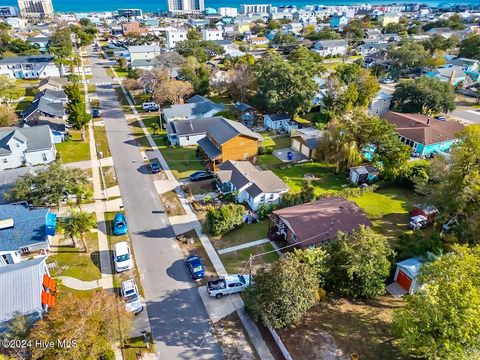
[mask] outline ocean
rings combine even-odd
[[[139,8],[145,11],[158,11],[167,9],[167,0],[93,0],[53,0],[53,5],[56,12],[81,12],[112,11],[121,8]],[[411,3],[416,0],[405,1],[399,0],[395,1],[381,0],[362,1],[360,0],[321,0],[317,1],[301,0],[274,0],[270,1],[256,0],[242,0],[238,1],[232,0],[205,0],[205,6],[213,8],[224,7],[235,7],[239,8],[241,4],[267,3],[275,6],[284,5],[294,5],[298,7],[302,7],[306,5],[348,5],[365,3],[374,4],[382,4],[406,2]],[[433,6],[455,4],[478,4],[478,0],[428,0],[424,1],[417,1]],[[17,0],[0,0],[0,5],[10,5],[17,6]]]

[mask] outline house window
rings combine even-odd
[[[42,159],[43,161],[47,161],[47,155],[44,153],[42,153]]]
[[[186,140],[189,141],[190,140],[190,136],[186,136]]]
[[[16,147],[20,147],[20,145],[17,141],[16,146]]]
[[[6,158],[4,158],[2,159],[3,163],[8,163],[8,159]]]

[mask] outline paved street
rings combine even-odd
[[[128,221],[135,254],[145,292],[146,305],[157,353],[158,359],[191,359],[195,357],[201,359],[223,358],[222,351],[213,334],[208,332],[210,328],[209,318],[194,283],[190,279],[184,266],[182,254],[174,237],[174,233],[166,215],[158,211],[164,209],[160,201],[151,178],[140,169],[143,165],[143,159],[137,147],[114,91],[111,85],[101,85],[96,88],[103,113],[108,139]],[[111,81],[101,65],[101,60],[89,52],[93,78],[92,83],[107,83]],[[196,355],[196,352],[205,337],[202,349]]]

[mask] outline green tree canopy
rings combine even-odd
[[[424,48],[422,44],[414,42],[406,42],[397,47],[398,48],[393,47],[388,50],[388,55],[392,60],[396,69],[400,72],[417,68],[422,67],[426,65],[429,57],[428,51]]]
[[[0,104],[6,103],[4,104],[10,105],[14,101],[20,98],[24,93],[24,89],[20,88],[16,82],[16,80],[11,78],[6,75],[0,75]]]
[[[196,58],[192,56],[188,56],[185,60],[180,70],[180,74],[184,80],[189,81],[193,86],[195,92],[204,95],[208,93],[210,87],[209,80],[210,75],[206,64],[198,62]]]
[[[457,247],[454,252],[444,255],[434,262],[423,265],[419,279],[420,286],[415,294],[407,297],[405,306],[395,312],[393,325],[394,330],[399,339],[400,344],[399,348],[412,355],[418,356],[429,359],[477,359],[480,343],[480,248]]]
[[[421,113],[427,115],[432,115],[449,112],[455,109],[455,102],[454,89],[450,84],[431,77],[423,76],[414,80],[406,80],[402,81],[397,85],[393,94],[392,105],[398,111],[408,113]]]
[[[85,128],[88,124],[90,120],[90,116],[86,113],[86,106],[81,95],[80,89],[78,84],[75,83],[65,86],[65,91],[68,97],[68,102],[66,108],[67,108],[68,116],[67,122],[71,125],[73,129],[77,130],[81,130],[82,136],[82,140],[85,140]]]
[[[314,268],[308,264],[300,261],[297,257],[289,253],[282,257],[277,262],[273,263],[270,269],[262,268],[255,275],[254,280],[254,284],[247,289],[244,294],[245,304],[247,309],[255,321],[260,321],[266,325],[275,328],[284,328],[298,322],[306,313],[318,300],[318,280]]]
[[[460,43],[460,49],[459,56],[476,59],[476,60],[480,60],[480,34],[471,34]]]
[[[341,39],[341,35],[337,32],[334,30],[330,28],[326,28],[319,31],[316,31],[311,33],[306,36],[309,40],[315,41],[320,40],[334,40]]]
[[[54,162],[47,167],[37,171],[35,174],[26,174],[16,181],[14,187],[5,194],[8,200],[19,201],[27,201],[35,206],[58,206],[65,197],[69,195],[76,195],[83,192],[83,187],[88,181],[85,175],[80,169],[65,167],[58,162]]]
[[[244,223],[246,212],[244,205],[239,205],[232,203],[230,203],[225,205],[221,205],[217,207],[210,207],[207,211],[205,223],[206,228],[212,235],[217,236],[224,234],[238,227]]]
[[[88,247],[85,239],[85,235],[91,230],[97,226],[96,219],[94,213],[89,213],[81,211],[72,212],[70,216],[64,219],[62,223],[62,227],[65,235],[71,238],[76,247],[75,239],[79,238],[82,240],[84,248],[84,252],[88,252]]]
[[[184,41],[180,42],[176,45],[176,49],[178,53],[186,57],[191,56],[195,57],[200,63],[204,63],[214,56],[222,55],[226,52],[223,47],[213,41],[195,40],[189,40]]]
[[[325,67],[322,64],[322,57],[316,52],[310,50],[304,47],[300,47],[296,49],[289,55],[288,60],[296,65],[305,69],[310,76],[319,76],[325,71]]]
[[[288,114],[292,116],[300,112],[308,112],[312,105],[312,101],[315,95],[318,90],[318,86],[309,73],[309,70],[302,67],[295,63],[286,61],[278,54],[274,52],[268,52],[264,57],[255,63],[254,74],[256,79],[257,91],[255,97],[256,104],[268,112],[279,112]]]
[[[329,254],[327,261],[328,272],[326,278],[327,289],[331,290],[345,296],[352,297],[364,297],[368,298],[378,296],[384,294],[385,290],[385,281],[389,274],[390,270],[390,263],[389,258],[394,255],[388,244],[387,239],[383,236],[366,227],[362,227],[350,235],[344,233],[337,236],[327,250]]]

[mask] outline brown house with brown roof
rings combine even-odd
[[[463,130],[464,126],[458,122],[448,121],[443,121],[421,114],[400,113],[389,111],[383,116],[386,120],[394,125],[399,135],[402,142],[412,147],[414,153],[421,157],[426,157],[441,152],[448,152],[452,146],[458,141],[458,134]]]
[[[340,197],[326,197],[314,202],[281,209],[274,211],[270,217],[269,239],[274,239],[279,238],[283,239],[288,243],[303,248],[314,246],[320,246],[329,243],[340,232],[350,233],[354,230],[358,229],[361,225],[370,226],[372,225],[370,221],[359,207],[353,202]]]

